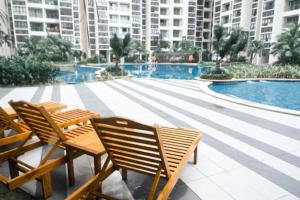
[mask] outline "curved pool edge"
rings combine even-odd
[[[229,82],[242,82],[252,80],[256,80],[256,81],[260,80],[279,81],[300,81],[299,79],[246,79],[242,80],[242,79],[237,80],[233,80],[221,81],[220,80],[216,81],[203,81],[198,79],[200,83],[200,89],[205,93],[216,98],[224,100],[241,105],[265,110],[284,114],[287,114],[300,117],[300,111],[299,111],[272,106],[251,101],[246,100],[244,99],[231,97],[220,93],[218,93],[210,89],[209,86],[213,84],[214,82],[219,83],[224,82],[228,83]]]

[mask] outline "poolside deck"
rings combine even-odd
[[[122,116],[150,124],[156,123],[170,126],[191,127],[199,129],[205,133],[204,137],[199,147],[199,161],[196,166],[188,164],[171,199],[218,199],[227,200],[240,199],[285,200],[300,199],[300,117],[282,114],[239,105],[212,97],[204,93],[200,90],[198,81],[146,79],[131,79],[73,85],[60,85],[40,87],[8,88],[0,88],[0,105],[5,106],[10,99],[23,99],[36,102],[50,100],[59,101],[66,104],[71,108],[86,108],[100,113],[105,116],[115,115]],[[148,185],[147,178],[141,179],[135,174],[130,177],[128,186],[122,182],[119,174],[114,174],[105,184],[104,191],[115,194],[124,199],[139,199],[144,191],[138,185]],[[55,196],[49,199],[60,199],[64,197],[74,189],[67,186],[66,171],[65,167],[60,167],[52,173]],[[89,179],[92,175],[92,158],[83,156],[75,161],[77,186]],[[30,183],[25,186],[23,190],[38,196],[41,191],[38,184]],[[40,149],[31,155],[25,155],[23,159],[31,158],[32,162],[39,161],[44,151]],[[1,172],[5,170],[5,166],[1,166]]]

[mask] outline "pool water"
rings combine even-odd
[[[164,79],[184,79],[188,80],[193,79],[200,76],[204,72],[208,70],[208,67],[201,67],[194,65],[190,65],[168,64],[154,64],[156,65],[141,64],[131,65],[127,64],[122,66],[124,70],[134,77],[148,77]],[[61,69],[60,76],[59,74],[59,79],[67,83],[74,83],[87,82],[96,80],[95,72],[101,68],[97,67],[81,66],[77,66],[74,68],[67,68]]]
[[[242,82],[220,83],[213,83],[210,87],[213,91],[227,95],[232,97],[236,97],[263,104],[280,107],[282,108],[295,110],[300,111],[300,81],[246,81]]]

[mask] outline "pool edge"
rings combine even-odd
[[[260,80],[279,81],[300,81],[299,79],[245,79],[241,79],[232,81],[226,80],[228,81],[222,81],[218,80],[218,81],[207,80],[203,81],[198,79],[200,83],[200,89],[205,93],[209,95],[219,99],[224,100],[241,105],[250,107],[269,111],[296,116],[300,117],[300,111],[293,110],[289,109],[286,109],[274,106],[267,105],[250,101],[240,98],[235,98],[224,95],[220,93],[218,93],[210,89],[209,86],[213,84],[215,82],[227,82],[225,83],[232,82],[242,82],[251,80],[255,80],[259,81]]]

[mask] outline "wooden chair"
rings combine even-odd
[[[48,113],[44,107],[39,107],[23,101],[14,102],[10,101],[9,103],[14,109],[20,118],[27,124],[31,131],[27,137],[18,148],[0,155],[0,159],[4,158],[8,158],[11,177],[11,180],[3,176],[0,176],[0,181],[2,182],[11,190],[31,180],[36,179],[42,183],[44,199],[52,195],[51,179],[50,172],[55,168],[67,162],[68,160],[66,156],[62,156],[53,158],[55,152],[60,148],[65,149],[63,142],[73,139],[83,134],[87,137],[92,133],[96,134],[90,125],[83,125],[71,130],[63,132],[60,127],[55,121],[52,116]],[[37,167],[31,166],[27,163],[18,159],[18,156],[44,145],[51,145],[51,147],[42,159]],[[32,144],[26,144],[33,135],[38,137],[39,141]],[[99,117],[98,113],[90,116],[91,117]],[[72,122],[80,122],[80,120],[76,120]],[[100,140],[97,145],[101,145]],[[22,171],[22,175],[18,173]],[[71,173],[72,176],[75,173]]]
[[[1,106],[0,108],[0,147],[1,147],[5,145],[13,143],[24,140],[28,135],[30,131],[29,130],[28,126],[26,125],[22,122],[16,122]],[[19,134],[7,137],[4,137],[4,131],[8,129],[11,129],[17,132]]]
[[[108,154],[108,157],[98,175],[93,178],[67,198],[67,200],[87,199],[93,196],[109,199],[113,198],[101,193],[101,183],[112,173],[116,170],[122,169],[122,176],[125,181],[127,178],[127,170],[131,170],[137,172],[154,176],[154,179],[147,200],[151,200],[155,198],[158,184],[161,178],[166,179],[166,183],[161,191],[158,195],[157,199],[167,199],[175,185],[180,175],[190,156],[194,153],[194,162],[196,165],[197,155],[197,146],[202,136],[200,132],[196,130],[177,128],[171,128],[155,126],[149,126],[125,119],[116,117],[111,118],[91,119],[92,123],[104,147]]]
[[[21,121],[14,121],[17,117],[17,115],[13,108],[4,108],[0,107],[0,147],[4,145],[5,145],[24,140],[28,134],[29,130],[28,126]],[[48,102],[37,103],[34,105],[43,106],[44,106],[48,112],[53,113],[54,113],[63,109],[67,107],[66,105],[52,101],[46,101]],[[18,135],[14,135],[7,137],[3,138],[4,136],[4,131],[8,129],[11,129],[20,134]]]

